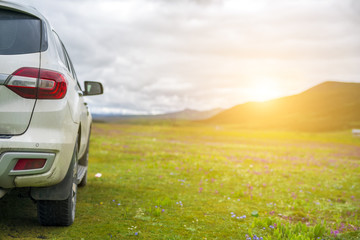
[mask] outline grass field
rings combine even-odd
[[[71,227],[40,227],[36,219],[36,209],[31,200],[17,198],[18,192],[13,192],[0,200],[0,239],[164,239],[348,239],[360,239],[360,139],[353,138],[350,131],[329,133],[310,133],[247,131],[231,127],[204,126],[194,123],[166,123],[140,124],[94,124],[92,133],[88,185],[79,190],[76,221]],[[102,177],[95,177],[95,173],[101,173]]]

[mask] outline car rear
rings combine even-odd
[[[90,130],[92,118],[83,96],[88,96],[102,94],[103,90],[101,83],[95,82],[85,82],[85,91],[82,91],[69,56],[62,42],[47,20],[36,10],[32,8],[5,1],[0,1],[0,199],[9,191],[16,188],[23,188],[28,189],[29,196],[37,202],[39,222],[43,225],[54,225],[67,226],[73,223],[75,215],[77,185],[86,186]]]
[[[58,196],[51,194],[45,194],[40,189],[62,183],[69,171],[74,153],[74,148],[77,143],[77,135],[79,127],[79,121],[74,114],[79,97],[70,90],[76,88],[76,82],[64,71],[65,67],[61,65],[61,61],[51,34],[52,30],[47,21],[35,10],[7,2],[0,2],[0,197],[13,188],[20,188],[29,187],[32,198],[36,200],[60,200],[65,197]]]
[[[6,188],[32,186],[45,186],[56,184],[65,176],[67,167],[55,169],[50,169],[59,158],[71,159],[72,149],[75,141],[74,136],[77,125],[72,119],[66,97],[67,89],[71,85],[64,74],[59,71],[57,54],[48,47],[52,44],[47,35],[51,30],[44,20],[20,6],[15,6],[11,4],[2,3],[0,7],[0,144],[0,188]],[[65,166],[71,162],[62,160]]]

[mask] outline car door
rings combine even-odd
[[[90,128],[91,120],[87,102],[85,98],[84,97],[84,93],[78,81],[76,73],[71,60],[64,46],[63,46],[66,57],[74,79],[75,82],[76,80],[76,91],[79,97],[79,109],[81,116],[80,115],[81,129],[81,134],[80,147],[79,156],[83,155],[86,149],[86,145],[87,145],[90,132]]]

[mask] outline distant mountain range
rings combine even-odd
[[[181,120],[200,121],[204,123],[220,125],[235,125],[240,128],[255,129],[297,130],[303,131],[329,131],[356,128],[360,128],[360,83],[330,82],[324,82],[299,94],[275,99],[264,102],[250,102],[238,105],[226,110],[219,108],[207,111],[199,111],[190,109],[186,109],[182,111],[157,115],[135,115],[93,114],[94,121],[103,122],[113,122],[131,120],[140,120],[139,123],[149,120]]]
[[[189,120],[191,121],[208,119],[219,113],[225,109],[219,108],[205,111],[191,110],[193,109],[186,109],[181,111],[155,115],[131,115],[109,114],[93,114],[94,121],[101,122],[113,122],[125,120],[145,120],[149,119],[166,120]]]
[[[360,128],[360,83],[326,82],[307,90],[299,94],[280,98],[264,102],[250,102],[243,104],[237,105],[214,116],[203,122],[215,124],[233,124],[243,128],[260,129],[276,129],[293,130],[320,131],[337,130],[355,128]]]

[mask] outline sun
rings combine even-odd
[[[258,81],[254,81],[249,90],[249,97],[250,97],[252,101],[257,101],[261,102],[276,98],[280,96],[280,90],[277,85],[276,82],[271,79],[263,79]]]

